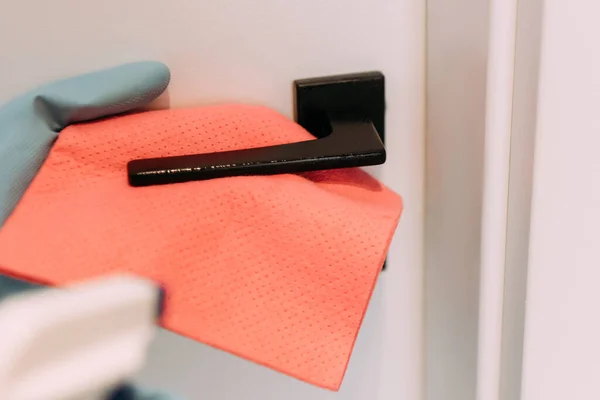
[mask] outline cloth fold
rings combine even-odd
[[[264,107],[231,104],[196,108],[154,111],[69,126],[63,130],[35,179],[0,232],[0,272],[32,281],[60,285],[115,272],[129,272],[153,279],[165,286],[167,297],[162,323],[168,329],[275,369],[318,386],[335,390],[339,389],[362,319],[402,210],[402,199],[359,168],[290,175],[237,177],[133,189],[127,182],[126,163],[133,159],[251,148],[314,139],[308,132],[284,116]]]

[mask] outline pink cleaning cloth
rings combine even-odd
[[[117,272],[134,273],[160,282],[166,289],[166,307],[161,324],[170,330],[272,368],[318,386],[337,390],[341,384],[359,328],[402,210],[401,198],[360,169],[333,170],[295,175],[236,177],[149,187],[129,187],[125,165],[132,159],[224,151],[266,146],[315,139],[295,122],[265,107],[224,105],[207,107],[146,112],[71,126],[61,133],[43,167],[0,233],[0,272],[51,285],[61,285]]]

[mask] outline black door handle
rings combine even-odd
[[[383,141],[383,128],[385,107],[384,92],[384,76],[378,72],[363,73],[301,80],[295,81],[296,103],[296,121],[319,139],[295,143],[241,150],[158,158],[132,160],[127,165],[130,186],[146,186],[245,175],[264,175],[305,172],[326,169],[346,168],[382,164],[387,159]]]

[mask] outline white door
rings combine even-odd
[[[492,0],[491,19],[492,45],[488,80],[496,79],[497,86],[488,86],[488,126],[486,138],[487,196],[484,206],[483,240],[490,246],[483,248],[479,332],[478,400],[526,400],[599,399],[600,395],[600,159],[600,57],[598,49],[600,3],[586,0]],[[496,176],[489,171],[500,171]]]
[[[576,0],[565,2],[558,0],[546,0],[544,7],[540,64],[533,194],[532,200],[523,368],[522,400],[600,399],[600,103],[600,54],[598,50],[600,4],[594,1]]]
[[[387,270],[382,273],[357,342],[343,386],[338,394],[316,388],[222,352],[163,331],[153,347],[148,366],[138,379],[142,384],[173,389],[186,399],[416,399],[421,397],[423,364],[422,337],[424,138],[425,32],[425,0],[255,0],[108,0],[92,2],[72,0],[44,1],[3,1],[0,13],[0,103],[21,92],[47,80],[134,60],[155,59],[169,64],[173,75],[169,91],[171,108],[227,101],[258,103],[270,106],[287,115],[292,116],[291,84],[294,79],[380,69],[386,76],[387,110],[386,124],[388,160],[385,166],[373,170],[388,185],[404,196],[405,211],[391,248]]]

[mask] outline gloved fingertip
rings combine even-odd
[[[164,63],[156,61],[141,61],[124,64],[51,83],[41,89],[35,98],[39,101],[43,100],[47,115],[51,116],[49,126],[56,125],[56,130],[60,130],[71,124],[123,113],[146,106],[160,96],[166,89],[170,80],[170,70]]]
[[[167,87],[170,81],[170,70],[164,63],[157,61],[140,61],[120,65],[112,68],[87,75],[85,82],[91,88],[90,92],[100,96],[95,97],[96,101],[103,99],[106,101],[117,103],[125,99],[125,103],[132,105],[137,102],[141,104],[145,101],[150,101],[162,94]]]
[[[121,65],[113,68],[118,71],[118,72],[128,76],[134,76],[140,79],[149,80],[157,83],[157,86],[163,86],[166,88],[170,80],[170,71],[167,65],[158,61],[140,61]]]

